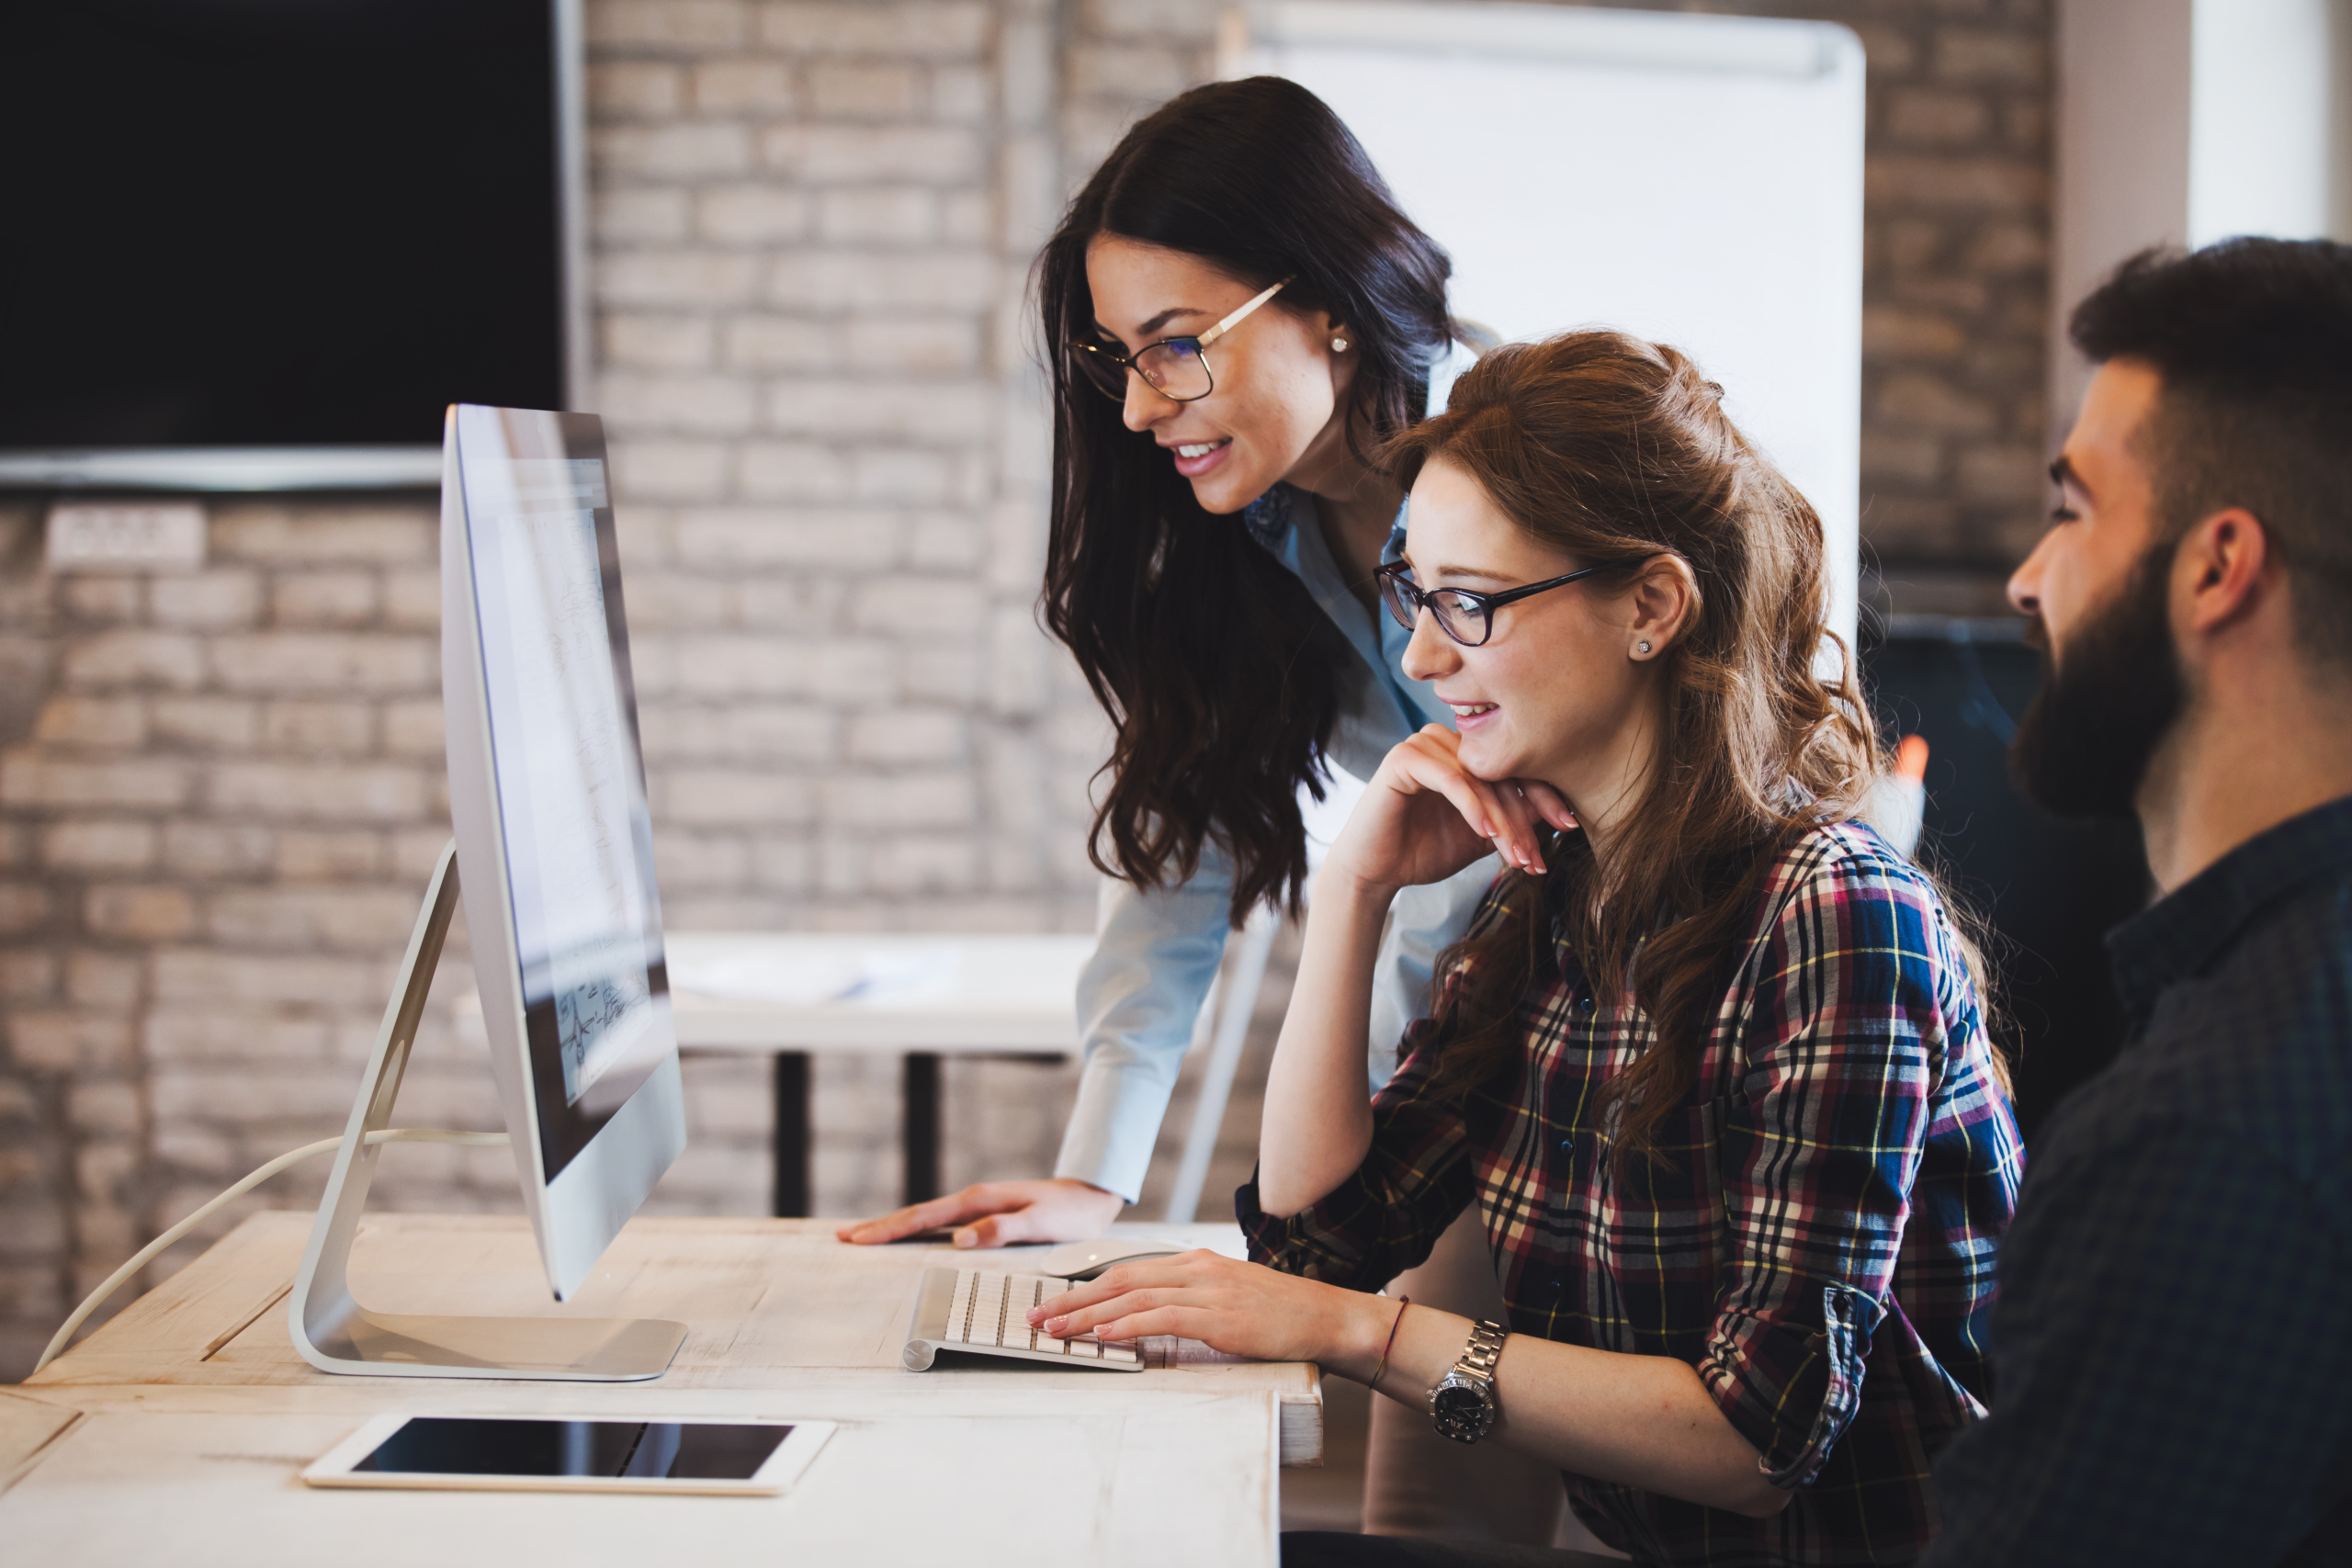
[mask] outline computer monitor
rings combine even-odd
[[[448,413],[443,494],[443,680],[451,808],[468,925],[492,1066],[526,1201],[555,1296],[566,1300],[685,1145],[683,1094],[669,997],[615,530],[600,422],[594,416],[457,404]]]
[[[685,1145],[683,1091],[671,1009],[602,427],[593,416],[458,404],[447,412],[442,496],[443,681],[453,840],[434,874],[345,1134],[288,1312],[296,1346],[323,1371],[373,1374],[617,1380],[658,1376],[684,1337],[678,1323],[553,1316],[505,1320],[371,1313],[352,1299],[346,1267],[372,1174],[446,936],[462,895],[492,1071],[524,1201],[553,1295],[567,1301]]]

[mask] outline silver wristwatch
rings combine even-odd
[[[1464,1355],[1430,1392],[1430,1403],[1437,1431],[1442,1436],[1466,1444],[1478,1442],[1491,1429],[1498,1412],[1493,1375],[1509,1332],[1502,1325],[1487,1320],[1476,1324]]]

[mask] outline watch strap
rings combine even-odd
[[[1475,1325],[1466,1348],[1454,1370],[1490,1384],[1509,1332],[1500,1323],[1481,1319]]]

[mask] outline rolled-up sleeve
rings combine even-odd
[[[1132,1202],[1137,1200],[1176,1078],[1222,956],[1229,930],[1232,872],[1222,854],[1204,847],[1201,867],[1190,881],[1175,887],[1138,889],[1124,882],[1105,882],[1095,950],[1080,974],[1076,1000],[1085,1059],[1079,1092],[1055,1166],[1055,1176],[1091,1182]]]
[[[1949,1042],[1936,989],[1941,967],[1952,961],[1945,929],[1926,888],[1908,869],[1855,855],[1830,863],[1792,891],[1740,987],[1755,1009],[1745,1028],[1741,1081],[1722,1108],[1721,1167],[1733,1258],[1698,1371],[1729,1420],[1759,1452],[1767,1477],[1781,1487],[1798,1487],[1815,1476],[1860,1406],[1864,1362],[1889,1295]]]

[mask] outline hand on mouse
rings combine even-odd
[[[953,1244],[958,1247],[989,1248],[1013,1243],[1084,1240],[1102,1234],[1125,1205],[1122,1197],[1073,1179],[976,1183],[952,1194],[905,1208],[877,1219],[843,1224],[836,1232],[838,1240],[859,1245],[885,1244],[941,1227],[955,1226]]]
[[[1128,1340],[1154,1334],[1196,1338],[1220,1351],[1259,1359],[1316,1361],[1331,1371],[1361,1379],[1373,1369],[1397,1304],[1379,1297],[1304,1279],[1204,1250],[1119,1265],[1029,1311],[1026,1321],[1057,1338],[1091,1335],[1106,1340]]]

